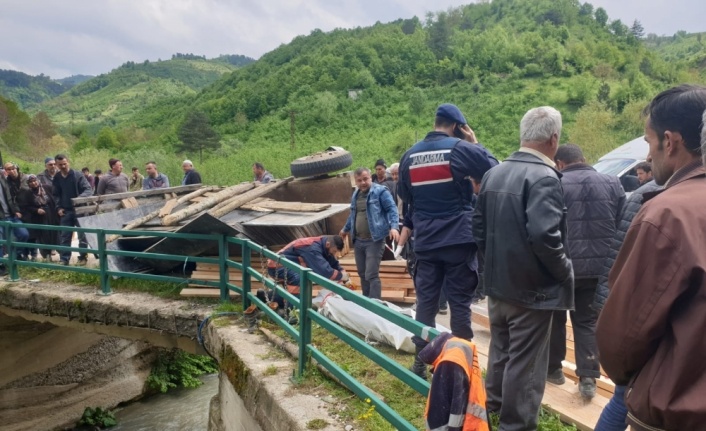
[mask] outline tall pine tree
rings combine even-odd
[[[180,142],[176,145],[177,152],[188,153],[198,150],[199,154],[199,163],[202,163],[203,150],[215,150],[221,147],[220,137],[216,131],[211,127],[209,119],[205,113],[198,111],[190,111],[187,115],[184,121],[180,127],[177,134]]]

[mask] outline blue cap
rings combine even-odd
[[[55,160],[54,157],[46,157],[45,160],[45,165],[51,161],[54,161]]]
[[[436,112],[436,116],[445,118],[450,120],[456,123],[463,125],[467,124],[466,120],[461,112],[458,107],[452,104],[443,104],[438,107]]]

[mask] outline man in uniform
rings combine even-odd
[[[469,340],[473,337],[470,320],[470,306],[478,282],[476,253],[477,249],[471,230],[473,189],[469,177],[479,181],[487,171],[499,163],[494,156],[478,143],[464,116],[455,105],[443,104],[437,109],[434,130],[405,153],[400,163],[398,194],[407,205],[415,233],[414,251],[417,259],[415,274],[415,283],[417,298],[416,320],[434,328],[441,288],[443,284],[451,312],[451,329],[454,336]],[[412,371],[421,377],[426,379],[426,367],[417,354],[426,346],[427,341],[419,337],[413,337],[417,352]]]

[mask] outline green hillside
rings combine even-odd
[[[256,62],[200,86],[174,78],[161,78],[157,72],[162,63],[127,64],[106,75],[87,81],[44,106],[59,125],[73,124],[72,151],[82,165],[104,164],[111,155],[120,155],[130,166],[154,158],[170,176],[179,176],[178,167],[183,157],[198,160],[199,150],[179,142],[179,130],[187,115],[195,111],[204,112],[220,138],[220,148],[206,150],[197,166],[207,182],[223,184],[251,178],[251,163],[259,160],[278,177],[287,176],[291,159],[334,145],[343,146],[352,152],[355,166],[370,166],[381,156],[391,163],[431,128],[435,107],[442,102],[456,103],[462,109],[481,141],[502,158],[518,147],[520,118],[529,108],[549,104],[561,110],[565,122],[561,141],[580,143],[591,160],[643,132],[640,110],[658,91],[680,82],[706,83],[704,67],[690,56],[673,57],[618,20],[611,20],[606,10],[571,0],[493,0],[429,15],[423,22],[416,17],[370,27],[324,32],[316,30],[268,53]],[[194,67],[190,59],[176,61],[181,67]],[[692,56],[704,55],[701,47]],[[680,45],[670,42],[673,51]]]
[[[0,95],[19,104],[20,107],[25,108],[37,105],[43,101],[59,95],[64,92],[69,88],[61,83],[56,81],[45,75],[33,76],[17,71],[0,69]]]
[[[196,92],[219,79],[222,75],[231,72],[237,68],[228,58],[232,56],[211,60],[189,54],[175,54],[171,60],[152,62],[146,61],[142,63],[128,62],[108,73],[100,75],[77,85],[63,95],[47,101],[37,108],[47,112],[59,126],[84,127],[95,134],[102,127],[106,125],[110,126],[127,122],[138,112],[151,104],[176,97],[194,96]]]
[[[702,33],[687,34],[686,32],[681,31],[671,36],[665,36],[659,37],[652,34],[647,37],[645,41],[645,45],[659,53],[661,57],[668,61],[676,61],[685,62],[691,66],[702,70],[706,68],[706,32]]]
[[[705,82],[704,72],[686,61],[665,61],[660,52],[651,50],[619,20],[611,21],[605,10],[570,0],[496,0],[491,3],[474,4],[429,16],[424,23],[415,18],[370,27],[324,33],[317,30],[263,56],[256,63],[230,74],[192,98],[184,98],[181,103],[151,105],[132,120],[141,128],[163,130],[158,145],[175,145],[177,128],[188,111],[198,109],[208,114],[215,129],[221,133],[224,148],[209,165],[235,180],[249,177],[249,165],[256,160],[265,162],[277,175],[286,176],[290,159],[333,145],[341,145],[352,151],[356,165],[371,165],[379,156],[392,161],[430,128],[435,107],[444,101],[459,104],[483,142],[502,158],[518,146],[518,123],[525,110],[538,105],[552,104],[563,112],[565,128],[562,140],[575,142],[587,148],[589,157],[594,158],[643,132],[639,111],[655,93],[677,82]],[[295,145],[291,145],[292,116],[294,117]],[[349,90],[356,90],[357,99],[349,96]]]

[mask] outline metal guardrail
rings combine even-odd
[[[10,281],[19,281],[18,267],[22,266],[99,275],[101,294],[111,295],[110,277],[119,277],[175,283],[192,283],[219,288],[221,301],[229,300],[230,291],[241,295],[244,310],[253,303],[273,321],[289,334],[298,344],[299,352],[295,377],[303,377],[310,360],[314,359],[361,399],[369,399],[377,412],[398,430],[417,430],[412,424],[402,417],[368,388],[340,367],[312,344],[312,323],[316,323],[425,397],[428,393],[429,383],[363,341],[337,323],[320,314],[312,308],[312,282],[358,305],[423,338],[431,339],[438,335],[437,331],[348,289],[274,253],[266,248],[251,241],[222,235],[192,234],[153,231],[119,230],[24,224],[0,221],[0,227],[4,234],[0,242],[5,249],[8,257],[0,257],[0,261],[7,266]],[[81,232],[95,234],[97,238],[97,248],[83,248],[53,245],[48,247],[55,250],[97,254],[99,263],[98,268],[59,265],[55,263],[20,261],[15,258],[17,248],[39,248],[39,244],[15,241],[11,234],[13,227],[47,230]],[[120,235],[125,237],[150,236],[207,241],[212,241],[219,249],[218,258],[113,250],[107,250],[105,239],[107,235]],[[218,264],[220,277],[218,281],[131,272],[113,271],[108,268],[108,256],[119,256],[187,262]],[[300,294],[297,298],[270,278],[265,276],[251,265],[252,253],[259,254],[262,259],[269,258],[277,260],[287,269],[298,273],[300,277]],[[296,327],[292,326],[251,291],[252,278],[261,282],[267,287],[274,290],[299,311],[299,321]],[[242,251],[242,262],[237,262],[229,259],[229,244],[239,245]],[[242,271],[242,286],[237,286],[229,281],[230,268]]]

